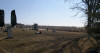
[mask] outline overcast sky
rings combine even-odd
[[[71,1],[69,2],[64,2],[64,0],[0,0],[0,9],[4,9],[5,11],[5,23],[10,23],[10,16],[11,10],[15,9],[17,17],[17,22],[20,23],[31,25],[31,24],[38,23],[39,25],[43,25],[56,26],[74,26],[83,27],[85,22],[85,17],[81,17],[84,15],[82,14],[77,15],[79,16],[75,16],[77,12],[78,12],[80,11],[69,9],[72,8],[73,5],[71,5]],[[77,1],[77,0],[74,2],[80,2],[80,0]]]

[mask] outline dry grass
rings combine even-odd
[[[14,37],[14,39],[2,39],[2,37],[6,37],[7,35],[7,34],[3,32],[4,33],[0,33],[1,40],[0,41],[0,53],[72,53],[70,52],[75,53],[79,53],[81,52],[79,48],[83,49],[85,49],[81,51],[84,51],[89,48],[92,47],[97,44],[95,40],[92,38],[90,39],[94,42],[90,42],[90,40],[86,41],[85,44],[84,43],[84,41],[88,38],[84,38],[79,41],[73,40],[76,38],[78,38],[82,36],[84,36],[87,34],[80,32],[70,32],[58,31],[54,33],[55,32],[48,31],[50,32],[43,31],[43,33],[41,34],[35,34],[34,31],[30,30],[24,30],[24,31],[21,29],[16,28],[15,30],[14,28],[12,33]],[[84,45],[82,47],[82,45],[83,43]],[[89,45],[88,47],[86,46]]]

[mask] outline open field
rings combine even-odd
[[[4,39],[4,37],[7,37],[7,33],[5,32],[0,32],[0,53],[81,53],[85,51],[87,49],[91,47],[95,47],[93,46],[98,44],[96,42],[93,38],[89,38],[92,40],[87,40],[89,39],[85,38],[80,39],[80,37],[85,37],[87,36],[86,33],[80,32],[70,32],[60,31],[54,32],[50,31],[46,32],[48,31],[43,31],[42,34],[35,34],[35,32],[31,30],[26,30],[15,28],[17,29],[13,29],[12,33],[14,38],[12,39]]]

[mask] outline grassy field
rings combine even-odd
[[[70,32],[60,31],[54,32],[50,31],[46,32],[48,31],[42,31],[42,34],[34,34],[36,33],[32,30],[27,30],[26,28],[26,30],[15,28],[17,29],[12,29],[12,33],[14,38],[12,39],[4,39],[4,37],[7,37],[7,33],[5,32],[0,32],[0,53],[83,53],[81,52],[86,53],[83,51],[85,51],[89,48],[94,47],[94,45],[97,45],[97,42],[92,38],[91,37],[89,41],[88,38],[83,38],[79,39],[80,37],[87,36],[86,33],[80,32]]]

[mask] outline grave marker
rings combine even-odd
[[[8,33],[8,38],[13,38],[12,35],[12,31],[11,26],[9,26],[7,27]]]
[[[38,24],[34,24],[33,26],[33,30],[38,31]]]

